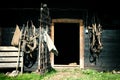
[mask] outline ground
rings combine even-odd
[[[99,72],[95,70],[89,69],[82,69],[82,71],[79,67],[73,68],[63,68],[65,67],[61,68],[54,69],[47,73],[39,75],[41,74],[37,73],[39,74],[33,73],[25,73],[21,75],[21,74],[17,76],[13,77],[6,76],[6,75],[1,73],[0,76],[0,80],[120,80],[120,71],[119,73],[115,71],[113,72],[105,72],[101,71],[101,73],[99,70]]]
[[[54,69],[57,71],[54,75],[53,74],[51,78],[51,75],[49,78],[48,76],[43,79],[46,80],[73,80],[74,79],[75,80],[83,76],[80,70],[80,68],[58,68]]]

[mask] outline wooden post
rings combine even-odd
[[[83,21],[81,21],[80,24],[80,29],[79,27],[80,31],[79,29],[80,33],[79,35],[81,36],[79,36],[80,40],[80,68],[83,69],[84,69],[84,30]]]
[[[21,70],[21,74],[23,74],[24,68],[24,53],[22,52],[20,52],[22,59],[22,63]]]
[[[51,38],[53,41],[54,43],[54,23],[52,23],[51,30]],[[50,58],[51,66],[54,67],[54,55],[51,51]]]
[[[40,23],[39,32],[39,43],[38,47],[39,45],[39,49],[38,60],[38,71],[41,72],[41,59],[40,61],[41,57],[41,25]]]

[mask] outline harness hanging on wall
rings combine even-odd
[[[99,56],[103,48],[102,39],[101,41],[102,37],[101,39],[102,35],[102,27],[100,23],[95,20],[95,16],[93,21],[92,24],[92,25],[87,27],[88,31],[89,39],[89,45],[90,53],[89,60],[92,64],[94,61],[96,65],[96,59],[100,57]]]
[[[29,68],[33,66],[33,64],[36,62],[37,58],[38,53],[37,55],[38,41],[38,34],[36,34],[36,29],[32,22],[33,21],[29,22],[28,20],[26,26],[23,26],[22,31],[21,29],[22,33],[21,46],[22,53],[23,51],[24,53],[24,65]],[[29,24],[30,22],[30,26]]]
[[[57,56],[58,54],[58,52],[56,48],[49,35],[50,27],[49,27],[51,24],[51,19],[49,15],[49,9],[48,9],[46,4],[42,5],[41,4],[40,19],[40,24],[39,28],[37,28],[34,26],[32,21],[27,21],[27,23],[25,26],[24,24],[20,32],[19,47],[20,53],[21,51],[24,55],[24,66],[28,68],[29,68],[33,67],[37,60],[38,62],[38,68],[37,70],[42,73],[45,73],[43,72],[47,71],[47,69],[51,67],[50,62],[50,54],[48,54],[52,52],[55,53]]]

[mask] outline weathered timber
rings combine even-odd
[[[18,51],[18,48],[17,47],[9,46],[0,46],[0,51]]]
[[[5,57],[9,56],[8,57],[12,56],[16,56],[17,57],[18,56],[18,52],[0,52],[0,57],[4,57],[7,56]]]
[[[18,63],[0,63],[0,68],[15,68],[17,64]],[[22,66],[20,62],[19,65],[20,68]]]
[[[16,57],[0,57],[0,62],[17,62],[18,58]],[[22,57],[20,57],[19,61],[23,60],[22,59]]]

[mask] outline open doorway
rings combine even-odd
[[[58,50],[59,54],[58,56],[54,56],[54,65],[68,65],[73,63],[74,64],[79,65],[79,23],[55,23],[54,26],[54,42]]]

